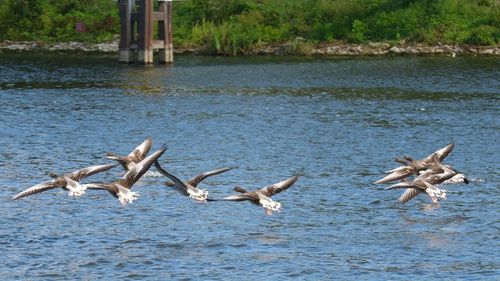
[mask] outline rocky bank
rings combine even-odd
[[[312,44],[301,40],[291,43],[267,45],[251,50],[243,52],[243,55],[301,55],[324,56],[370,56],[393,55],[452,55],[450,56],[463,55],[500,56],[500,47],[494,46],[454,45],[440,44],[436,45],[416,44],[401,42],[396,44],[380,43],[355,44],[340,42]],[[107,43],[92,44],[77,42],[67,42],[51,44],[36,42],[22,42],[6,41],[0,42],[0,51],[12,51],[16,52],[35,51],[64,52],[83,52],[106,53],[117,53],[118,49],[118,40]],[[177,48],[174,53],[203,54],[215,54],[207,50],[197,49],[181,49]],[[221,55],[225,53],[215,53]]]

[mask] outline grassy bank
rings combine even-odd
[[[311,44],[341,40],[354,43],[377,42],[392,42],[404,40],[408,42],[432,44],[460,44],[495,45],[500,42],[500,3],[496,0],[303,0],[189,0],[174,3],[174,34],[175,45],[182,48],[203,48],[209,52],[235,54],[268,45],[286,42],[295,42],[298,37]],[[0,2],[0,40],[37,40],[47,42],[79,41],[86,42],[101,42],[109,40],[119,32],[119,24],[117,3],[109,0],[89,0],[85,1],[69,0],[5,0]],[[75,25],[80,22],[85,27],[83,32],[76,30]]]

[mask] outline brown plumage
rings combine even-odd
[[[377,184],[386,183],[401,180],[406,178],[412,175],[416,175],[420,171],[428,168],[428,165],[426,163],[422,163],[418,161],[412,160],[414,161],[408,162],[407,166],[405,166],[399,167],[390,171],[389,175],[388,175],[381,179],[375,182]]]
[[[154,163],[158,171],[162,174],[168,177],[173,182],[165,182],[165,185],[175,188],[179,192],[184,195],[192,198],[198,201],[206,201],[208,196],[208,191],[202,189],[198,189],[197,185],[205,179],[210,176],[217,175],[230,170],[233,168],[223,168],[203,173],[196,176],[186,182],[183,182],[179,179],[162,168],[158,161]]]
[[[293,177],[275,184],[253,191],[249,192],[240,187],[235,187],[234,191],[241,193],[239,194],[229,196],[222,199],[222,200],[227,201],[249,201],[254,204],[259,205],[265,208],[267,214],[271,215],[273,211],[279,211],[281,207],[281,203],[276,202],[271,199],[272,196],[277,194],[287,189],[291,186],[298,180],[298,176],[293,176]]]
[[[451,152],[454,149],[455,145],[454,143],[450,143],[450,144],[439,150],[438,150],[420,161],[429,162],[433,162],[432,158],[435,156],[437,157],[437,161],[442,162]]]
[[[420,171],[428,169],[432,166],[434,161],[442,162],[446,156],[448,156],[455,146],[453,142],[445,147],[431,154],[425,158],[420,160],[415,160],[408,156],[404,156],[403,159],[397,158],[396,157],[395,162],[405,165],[388,171],[389,174],[383,178],[374,182],[377,184],[386,183],[401,180],[406,178],[412,175],[417,175]]]
[[[129,154],[126,156],[118,156],[113,153],[109,152],[108,152],[106,157],[113,160],[118,161],[126,171],[130,170],[133,166],[143,160],[149,152],[151,148],[152,144],[152,142],[151,138],[147,138]]]
[[[87,167],[70,173],[65,174],[61,176],[54,173],[49,173],[53,180],[41,183],[31,187],[16,195],[12,198],[15,200],[31,195],[39,193],[59,187],[69,191],[69,196],[78,196],[82,195],[85,191],[85,186],[78,184],[81,180],[92,175],[105,171],[114,167],[119,164],[106,164],[104,165],[99,165]]]
[[[404,181],[385,188],[386,190],[393,189],[406,188],[406,191],[399,197],[398,202],[404,204],[415,197],[422,192],[426,192],[430,197],[433,203],[437,203],[438,198],[446,199],[446,190],[440,189],[434,186],[442,183],[456,175],[457,173],[454,169],[449,166],[441,164],[439,160],[438,155],[434,155],[431,160],[432,161],[430,169],[424,171],[412,181]]]
[[[131,191],[132,186],[144,175],[154,162],[156,162],[161,155],[166,151],[166,147],[162,147],[162,148],[145,158],[141,161],[137,163],[129,170],[125,174],[122,178],[113,182],[109,183],[93,183],[84,185],[89,189],[94,189],[107,190],[111,194],[119,199],[120,203],[124,205],[133,201],[138,198],[139,193]]]

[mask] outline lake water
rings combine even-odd
[[[158,66],[152,67],[120,65],[110,56],[34,55],[1,54],[0,59],[0,221],[0,279],[5,280],[400,280],[498,280],[500,276],[499,156],[500,146],[500,62],[499,58],[451,57],[405,57],[310,59],[304,58],[238,58],[178,56],[173,67]],[[237,167],[231,171],[208,179],[200,186],[208,189],[212,197],[219,198],[233,194],[232,188],[237,185],[253,190],[299,174],[300,180],[288,190],[273,197],[283,205],[282,212],[267,217],[262,209],[247,202],[219,202],[197,203],[164,186],[165,177],[146,176],[134,188],[141,197],[125,207],[106,192],[89,191],[81,198],[70,197],[61,188],[13,201],[12,196],[33,185],[48,179],[47,172],[64,173],[95,164],[110,163],[102,157],[109,151],[126,155],[149,135],[153,140],[153,151],[165,143],[169,148],[160,161],[164,167],[182,179],[219,167]],[[422,158],[452,141],[457,147],[445,161],[461,171],[471,180],[470,185],[447,185],[448,200],[441,201],[440,208],[432,208],[429,198],[421,195],[404,206],[396,203],[401,191],[383,191],[384,185],[373,184],[386,170],[397,167],[392,158],[405,155]],[[90,178],[85,182],[111,181],[120,177],[122,170],[117,168]]]

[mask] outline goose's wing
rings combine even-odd
[[[116,161],[122,166],[125,171],[129,171],[128,166],[131,161],[127,158],[129,157],[122,157],[112,154],[114,153],[108,152],[106,156],[107,159],[110,159]]]
[[[388,175],[381,179],[374,182],[376,184],[387,183],[389,182],[401,180],[413,174],[414,172],[410,169],[407,167],[405,167],[405,169],[396,170],[392,172]]]
[[[252,200],[252,197],[247,194],[235,194],[221,199],[221,200],[226,201],[235,201],[239,202],[241,201]]]
[[[437,188],[437,187],[425,180],[422,180],[420,181],[423,186],[424,188],[425,186],[425,189],[429,188],[434,190],[439,188]]]
[[[31,195],[43,192],[52,189],[59,187],[62,187],[63,185],[59,183],[55,180],[51,180],[46,182],[40,183],[29,188],[19,193],[12,198],[15,200]]]
[[[242,188],[238,186],[237,186],[232,189],[240,194],[236,194],[220,199],[222,201],[247,201],[258,201],[259,195],[255,192],[249,192]]]
[[[394,184],[383,189],[388,190],[394,189],[409,188],[417,188],[417,186],[412,182],[401,182]]]
[[[77,181],[75,181],[72,179],[68,177],[64,177],[64,178],[66,181],[66,186],[68,189],[71,188],[76,189],[74,188],[79,188],[79,184],[80,185]]]
[[[290,178],[280,182],[263,188],[259,190],[262,194],[268,197],[270,197],[283,191],[287,189],[297,181],[299,177],[298,176],[294,176]]]
[[[191,186],[196,187],[199,183],[205,179],[210,176],[217,175],[230,170],[233,168],[222,168],[220,169],[213,170],[211,171],[205,172],[194,177],[188,181],[188,184],[193,185]]]
[[[173,185],[168,185],[175,188],[179,191],[185,194],[186,194],[188,188],[187,187],[180,179],[166,171],[166,170],[162,168],[158,161],[154,161],[156,162],[154,163],[157,170],[162,174],[166,176],[171,180],[173,181]]]
[[[132,185],[136,183],[147,171],[158,159],[166,150],[165,145],[163,147],[147,157],[138,163],[131,169],[122,177],[122,185],[125,187],[131,189]]]
[[[428,182],[432,184],[440,184],[449,179],[457,175],[457,173],[453,171],[449,170],[443,170],[443,172],[442,173],[432,174],[425,177],[423,179]]]
[[[454,143],[450,143],[445,147],[433,153],[437,155],[438,160],[442,162],[451,152],[454,149],[455,145]]]
[[[401,204],[405,204],[406,203],[410,200],[417,196],[419,193],[423,192],[421,189],[417,188],[408,188],[398,199],[397,201]]]
[[[437,154],[433,154],[431,158],[431,162],[429,164],[430,169],[429,169],[418,177],[432,184],[440,184],[449,179],[455,176],[459,172],[452,167],[448,165],[444,165],[438,158],[439,158]]]
[[[105,164],[103,165],[97,165],[88,167],[78,170],[66,175],[68,177],[72,179],[72,180],[79,181],[89,176],[108,170],[118,165],[119,164]]]
[[[128,156],[129,157],[138,160],[136,161],[140,161],[144,159],[149,152],[151,148],[152,144],[152,142],[151,138],[148,138],[145,140],[131,152]]]
[[[81,184],[88,189],[99,190],[109,190],[111,185],[103,183],[86,183],[88,184]]]
[[[115,184],[103,183],[89,183],[87,184],[82,184],[81,186],[91,190],[105,190],[113,194],[115,194],[118,192],[118,188]]]
[[[389,174],[395,172],[399,172],[406,171],[408,169],[407,165],[403,166],[400,166],[398,167],[385,172],[385,173]]]
[[[425,158],[423,161],[432,161],[432,159],[435,155],[436,156],[438,161],[442,162],[451,152],[454,149],[455,145],[454,143],[451,143],[449,144],[443,148],[438,150]]]

